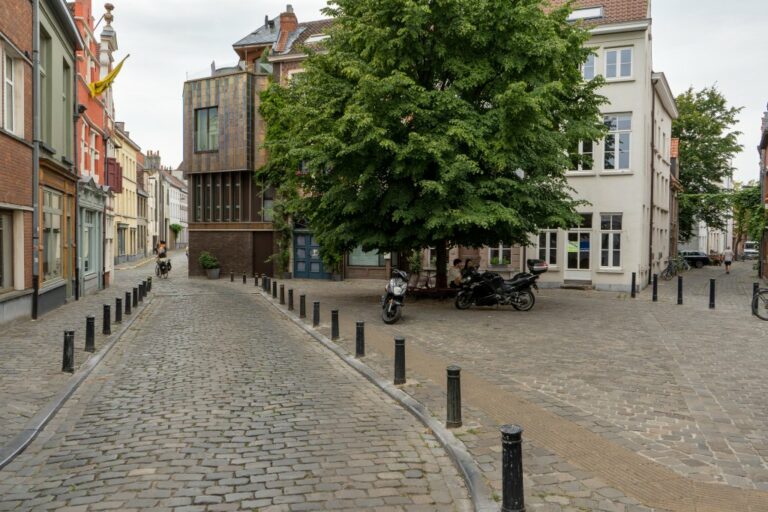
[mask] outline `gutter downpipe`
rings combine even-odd
[[[77,78],[77,49],[73,57],[75,57],[73,65],[73,104],[74,110],[72,111],[73,119],[73,135],[72,139],[73,157],[73,173],[77,178],[74,197],[74,209],[75,249],[74,253],[75,259],[75,285],[74,290],[75,296],[75,300],[79,302],[81,281],[80,266],[81,259],[80,256],[81,230],[80,207],[79,200],[80,180],[78,160],[78,146],[77,141],[78,127],[78,123],[81,119],[81,115],[79,111],[78,85]]]
[[[652,284],[653,264],[653,243],[654,211],[654,202],[655,196],[654,192],[655,180],[655,157],[654,153],[655,145],[655,105],[656,99],[655,88],[656,80],[652,78],[651,81],[652,105],[651,116],[651,139],[650,146],[651,168],[649,218],[649,257],[648,284]]]
[[[40,47],[40,0],[32,0],[33,44],[32,58],[33,62],[33,75],[32,79],[33,89],[33,171],[32,194],[33,215],[32,226],[32,251],[33,261],[32,272],[33,286],[32,309],[32,319],[36,320],[38,316],[39,290],[39,214],[40,210],[39,201],[39,168],[41,128],[40,109],[41,104],[40,91],[40,57],[39,53]]]

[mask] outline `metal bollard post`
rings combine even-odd
[[[122,299],[118,297],[118,298],[115,299],[115,323],[121,323],[122,321],[122,310],[123,312],[122,303]]]
[[[462,426],[461,395],[460,374],[461,368],[455,365],[452,365],[447,368],[447,413],[446,428],[457,428]]]
[[[125,295],[125,314],[127,315],[131,315],[131,292],[126,292]]]
[[[230,273],[230,282],[234,282],[234,273],[232,270]]]
[[[658,301],[658,276],[657,274],[653,274],[652,283],[652,299],[653,303]]]
[[[636,273],[634,272],[632,273],[631,282],[631,298],[636,298]]]
[[[88,315],[86,318],[86,331],[85,346],[84,350],[87,352],[95,352],[95,317],[92,315]]]
[[[134,309],[138,307],[138,290],[135,286],[132,291],[132,306]]]
[[[331,310],[331,339],[335,341],[339,339],[339,310]]]
[[[306,295],[302,294],[301,294],[299,298],[299,307],[300,305],[299,314],[299,318],[306,318]]]
[[[103,307],[103,331],[102,331],[104,335],[111,335],[111,308],[109,304],[104,304]]]
[[[279,302],[281,305],[285,305],[285,288],[283,284],[281,284],[280,287],[279,291],[279,295],[280,299]]]
[[[147,278],[148,288],[148,289],[151,293],[152,285],[152,278],[151,276]]]
[[[394,380],[394,385],[406,384],[405,369],[405,337],[395,337],[395,357]]]
[[[525,512],[524,500],[522,454],[522,437],[523,429],[516,425],[505,425],[501,428],[503,449],[502,458],[502,512]]]
[[[293,312],[294,308],[294,293],[293,289],[289,289],[288,292],[288,310]]]
[[[678,285],[677,300],[677,304],[682,306],[683,302],[683,276],[678,276]]]
[[[759,292],[759,288],[760,286],[758,282],[754,282],[753,285],[753,293],[751,298],[750,296],[750,305],[752,313],[752,315],[756,316],[756,308],[753,306],[754,302],[754,298]]]
[[[313,327],[317,327],[320,323],[320,302],[316,301],[314,302],[313,303],[313,312],[312,325]]]
[[[709,304],[709,308],[711,309],[715,309],[715,279],[710,279],[710,283]]]
[[[256,274],[254,276],[254,286],[257,287],[258,287],[259,281],[259,276],[260,275]]]
[[[144,294],[143,288],[143,284],[142,283],[138,283],[138,289],[139,293],[138,294],[138,298],[139,302],[143,302]]]
[[[277,283],[278,282],[274,281],[272,283],[272,296],[273,298],[277,298]]]
[[[365,356],[365,341],[364,326],[364,322],[360,321],[356,321],[356,336],[355,353],[355,357],[359,358]]]
[[[63,350],[62,371],[65,372],[74,373],[74,331],[65,331],[64,334]]]
[[[245,272],[242,275],[242,282],[243,284],[247,284],[247,276]]]

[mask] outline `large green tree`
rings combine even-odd
[[[258,176],[278,186],[291,214],[307,221],[326,253],[341,253],[361,244],[365,250],[402,251],[432,246],[437,248],[438,284],[443,281],[448,245],[476,246],[499,243],[528,243],[528,235],[544,227],[564,227],[576,222],[575,202],[563,174],[571,164],[567,150],[579,140],[598,140],[603,133],[598,109],[603,99],[595,92],[601,81],[583,82],[579,67],[590,51],[584,48],[589,32],[567,21],[568,5],[545,13],[543,0],[333,0],[324,13],[337,19],[324,52],[311,56],[287,88],[275,84],[262,95],[261,111],[268,127],[266,141],[270,159]]]
[[[684,190],[680,198],[679,220],[681,241],[690,238],[697,223],[703,221],[713,228],[724,228],[730,213],[731,202],[727,194],[723,194],[721,187],[723,180],[733,176],[732,158],[743,149],[738,140],[740,132],[732,130],[742,109],[729,106],[727,100],[713,85],[696,92],[691,87],[676,98],[679,116],[673,123],[673,137],[680,138],[679,153],[680,180]]]
[[[732,203],[735,235],[736,240],[740,240],[745,234],[748,240],[760,241],[766,225],[766,211],[762,201],[759,185],[753,183],[740,188],[733,193]]]

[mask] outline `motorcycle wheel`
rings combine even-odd
[[[397,322],[401,317],[402,313],[402,309],[400,305],[395,304],[390,307],[386,305],[382,308],[382,312],[381,316],[384,323],[389,324],[393,324]]]
[[[526,290],[519,293],[517,301],[512,303],[513,307],[517,310],[522,311],[528,311],[532,309],[535,303],[535,297],[531,290]]]
[[[467,292],[462,291],[457,294],[455,301],[455,307],[460,310],[466,310],[472,305],[472,301],[471,297]]]

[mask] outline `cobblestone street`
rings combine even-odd
[[[442,447],[415,418],[255,296],[253,286],[236,288],[227,281],[187,280],[184,256],[176,257],[171,279],[153,283],[152,303],[37,439],[0,473],[0,510],[175,510],[179,511],[228,510],[380,510],[385,511],[470,510],[470,504],[463,483]]]

